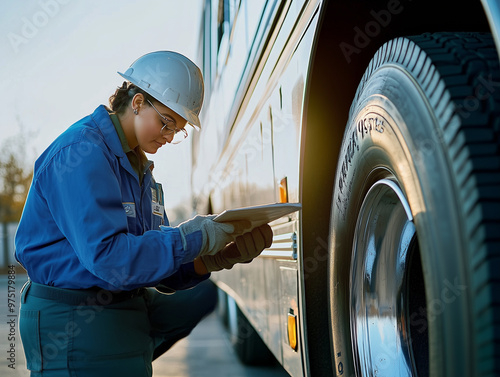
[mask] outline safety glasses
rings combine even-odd
[[[163,125],[160,132],[161,132],[162,136],[168,136],[173,134],[173,138],[168,142],[171,144],[177,144],[181,142],[188,136],[188,132],[184,128],[180,129],[176,127],[176,122],[172,119],[166,117],[161,114],[156,108],[150,100],[146,100],[158,114],[161,117],[161,121]]]

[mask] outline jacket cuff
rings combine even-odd
[[[195,272],[194,267],[194,263],[191,262],[186,264],[181,265],[180,269],[174,274],[160,281],[156,288],[159,291],[163,293],[173,293],[177,290],[183,290],[191,288],[195,286],[203,281],[208,279],[211,275],[210,273],[203,275],[199,275]]]
[[[201,229],[185,236],[186,243],[186,247],[184,249],[184,256],[182,264],[188,263],[193,261],[200,253],[202,245],[202,234]]]

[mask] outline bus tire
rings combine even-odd
[[[228,329],[229,325],[228,303],[228,296],[226,292],[219,288],[217,288],[218,297],[216,311],[217,315],[224,327],[224,328]]]
[[[246,365],[270,365],[276,361],[276,360],[271,352],[252,325],[245,316],[234,300],[228,295],[228,320],[230,340],[234,350],[240,361]]]
[[[338,160],[332,206],[329,240],[329,312],[332,365],[337,376],[403,375],[408,376],[491,376],[500,374],[500,293],[499,265],[500,251],[499,231],[500,217],[500,79],[497,54],[491,35],[475,33],[436,33],[391,40],[379,49],[370,63],[361,81],[351,108]]]

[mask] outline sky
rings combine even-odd
[[[27,136],[28,144],[25,156],[28,164],[32,165],[39,154],[61,133],[74,122],[91,113],[101,104],[108,104],[108,98],[124,80],[115,72],[124,72],[140,55],[157,50],[172,50],[183,54],[198,64],[197,53],[203,0],[34,0],[16,1],[0,0],[2,7],[0,18],[0,144],[6,140],[16,140],[20,134]],[[154,155],[147,156],[155,162],[154,178],[164,185],[167,212],[171,208],[190,204],[190,143],[185,141],[179,145],[165,145]]]

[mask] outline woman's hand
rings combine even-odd
[[[249,263],[256,257],[266,248],[270,247],[272,243],[273,232],[269,225],[265,224],[251,230],[251,231],[236,237],[234,242],[231,243],[214,255],[205,255],[198,258],[205,265],[207,273],[224,269],[230,269],[237,263]]]

